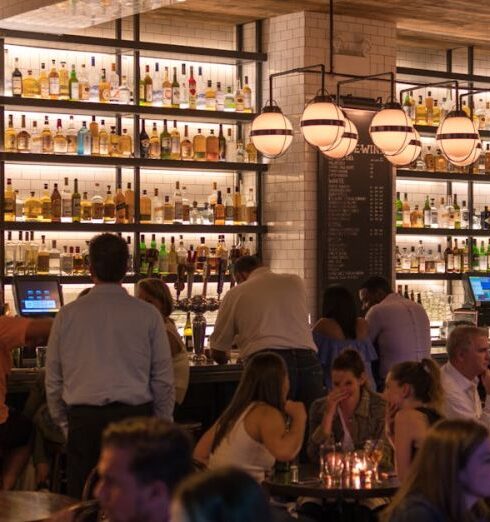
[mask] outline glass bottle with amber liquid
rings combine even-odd
[[[73,258],[73,274],[76,275],[83,275],[85,271],[85,265],[83,257],[79,246],[75,246],[75,252]]]
[[[45,115],[44,126],[42,133],[42,139],[43,145],[42,149],[43,153],[53,153],[54,147],[53,136],[49,124],[49,117]]]
[[[81,219],[81,196],[79,192],[78,185],[78,180],[76,177],[74,180],[74,190],[71,196],[71,200],[72,222],[80,223]]]
[[[66,62],[62,61],[61,63],[61,67],[59,71],[59,100],[69,100],[69,74],[66,68]]]
[[[45,241],[46,238],[44,234],[41,237],[41,244],[38,251],[37,258],[37,262],[36,273],[40,275],[48,275],[50,272],[50,254]]]
[[[181,143],[181,159],[185,161],[189,161],[193,159],[193,152],[192,143],[189,138],[188,133],[188,125],[185,125],[184,130],[184,137]]]
[[[95,223],[103,223],[104,219],[104,201],[102,196],[100,193],[100,187],[99,183],[95,183],[95,192],[91,200],[92,205],[91,206],[91,221]]]
[[[49,88],[49,97],[52,99],[58,99],[60,95],[60,77],[58,71],[56,67],[56,61],[52,59],[52,67],[50,71],[48,76]]]
[[[177,123],[174,119],[173,128],[171,134],[171,147],[170,160],[181,160],[181,152],[180,133],[177,127]]]
[[[24,202],[24,208],[23,212],[25,221],[38,221],[42,214],[41,202],[35,195],[34,191],[30,191],[30,197],[26,198]]]
[[[446,158],[442,155],[442,153],[440,149],[438,149],[436,154],[435,161],[435,171],[439,172],[443,172],[447,171],[447,162]]]
[[[415,124],[418,125],[426,125],[428,124],[427,119],[427,107],[423,102],[423,97],[419,96],[417,105],[415,111]]]
[[[221,191],[218,191],[217,196],[217,201],[214,207],[214,221],[215,225],[224,225],[225,223],[225,208],[223,204]]]
[[[127,183],[127,188],[124,194],[125,199],[126,203],[126,221],[131,224],[134,223],[135,196],[130,182]]]
[[[435,163],[435,158],[431,150],[431,146],[427,146],[427,151],[424,158],[425,165],[427,170],[430,171],[435,171],[436,166]]]
[[[100,147],[99,130],[99,126],[96,120],[96,116],[92,116],[92,120],[89,126],[89,130],[91,137],[91,154],[96,156],[100,154]]]
[[[66,154],[68,151],[68,142],[63,132],[62,125],[62,120],[58,118],[57,123],[57,131],[53,139],[53,149],[55,154]]]
[[[116,128],[115,126],[111,126],[111,132],[109,138],[109,155],[112,157],[119,157],[120,155],[120,137],[116,132]]]
[[[101,72],[101,75],[99,83],[99,102],[104,103],[108,103],[110,100],[110,84],[106,76],[106,70],[104,67]]]
[[[91,222],[91,210],[92,204],[90,200],[88,198],[88,193],[84,191],[83,196],[83,197],[81,201],[81,222],[86,223]]]
[[[171,159],[171,136],[168,130],[167,120],[164,118],[164,124],[162,132],[160,135],[161,157],[161,159]]]
[[[161,145],[156,122],[154,122],[152,128],[150,139],[149,156],[152,159],[160,159],[161,155]]]
[[[122,224],[126,223],[126,200],[124,195],[122,191],[121,184],[118,184],[116,192],[114,199],[115,207],[115,223]]]
[[[192,353],[194,348],[193,341],[193,333],[191,320],[191,316],[190,312],[187,312],[186,322],[184,328],[184,342],[187,353]]]
[[[214,131],[212,128],[210,131],[210,135],[206,137],[206,161],[219,161],[219,141],[218,137],[214,135]]]
[[[11,113],[8,117],[8,124],[7,128],[5,132],[4,146],[6,152],[16,152],[17,148],[17,136],[14,127],[13,120],[13,116]]]
[[[173,224],[174,216],[174,207],[171,202],[170,200],[170,196],[166,195],[164,198],[163,213],[163,223],[166,224]]]
[[[58,189],[58,184],[54,182],[54,187],[51,196],[51,211],[52,215],[51,222],[61,222],[62,210],[62,200],[61,195]]]
[[[39,83],[40,97],[43,99],[48,99],[50,96],[50,85],[46,69],[45,63],[41,63],[41,68],[38,83]]]
[[[193,159],[196,161],[206,161],[206,137],[202,134],[201,129],[198,129],[198,133],[194,136],[193,141]]]
[[[48,185],[46,182],[44,185],[44,190],[43,194],[41,198],[41,221],[46,222],[51,222],[52,216],[52,206],[51,197],[48,190]]]
[[[109,223],[113,223],[115,220],[115,203],[112,194],[110,185],[108,184],[107,189],[106,197],[104,201],[104,211],[103,209],[104,217],[104,222]]]
[[[127,129],[123,129],[123,133],[120,137],[119,144],[120,154],[124,157],[131,157],[132,155],[132,141],[131,137],[128,133]]]
[[[26,129],[26,119],[25,115],[21,115],[21,129],[16,138],[16,147],[18,152],[30,152],[31,148],[31,137],[30,133]]]
[[[201,236],[200,243],[196,250],[196,271],[199,273],[203,273],[207,260],[209,256],[209,249],[205,242],[205,238]]]
[[[144,189],[140,198],[140,223],[151,223],[151,200],[147,193],[147,189]]]

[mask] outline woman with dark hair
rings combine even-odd
[[[367,321],[359,316],[356,303],[353,296],[345,287],[338,285],[332,285],[326,289],[323,297],[322,316],[313,328],[313,337],[318,349],[318,353],[324,372],[324,383],[328,390],[332,385],[330,378],[332,362],[344,349],[351,348],[358,351],[364,362],[367,379],[370,385],[374,387],[374,380],[372,374],[371,363],[378,358],[376,352],[369,338]]]
[[[384,396],[389,406],[386,427],[388,437],[394,447],[397,473],[402,482],[406,477],[411,463],[418,449],[424,440],[431,425],[441,419],[441,412],[443,393],[438,365],[432,359],[424,359],[419,362],[406,362],[395,365],[388,374],[384,392]]]
[[[171,511],[171,522],[271,522],[272,514],[265,493],[256,481],[245,472],[231,467],[190,476],[179,488],[172,504]]]
[[[304,405],[300,402],[287,401],[289,383],[286,366],[282,358],[275,353],[263,352],[252,356],[246,365],[238,387],[230,404],[214,425],[202,436],[194,451],[194,458],[205,464],[212,470],[232,465],[236,466],[247,472],[260,483],[272,469],[276,460],[287,461],[294,459],[300,451],[305,431],[306,415]],[[286,422],[286,415],[292,420],[288,428]]]
[[[190,373],[188,355],[184,345],[175,325],[174,320],[170,317],[173,311],[173,300],[169,289],[166,283],[156,278],[149,278],[138,281],[136,289],[136,294],[138,298],[155,306],[162,316],[170,345],[174,373],[175,395],[175,400],[178,406],[183,402],[188,388]]]
[[[381,517],[384,522],[481,522],[490,520],[490,511],[483,499],[490,497],[490,442],[488,430],[481,424],[468,420],[445,420],[437,423],[428,433],[399,491]]]

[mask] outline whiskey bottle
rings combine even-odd
[[[402,210],[402,217],[403,221],[402,226],[406,228],[410,228],[411,224],[410,217],[411,212],[410,211],[410,205],[408,201],[408,196],[405,192]]]
[[[5,132],[5,152],[16,152],[17,148],[17,136],[14,127],[13,120],[13,116],[11,113],[8,117],[8,124],[7,128]]]
[[[23,89],[22,74],[19,67],[19,59],[15,57],[14,64],[14,69],[12,73],[12,77],[11,81],[12,85],[12,96],[17,97],[21,97],[23,94]]]
[[[217,225],[224,225],[225,223],[225,208],[222,201],[222,195],[221,191],[217,191],[217,201],[214,207],[214,223]]]
[[[120,150],[120,136],[116,134],[116,128],[115,126],[111,126],[111,132],[109,138],[109,155],[112,157],[118,157],[121,155]]]
[[[44,185],[44,191],[40,201],[41,201],[41,214],[40,219],[44,222],[51,222],[52,216],[52,207],[51,196],[50,196],[47,182]]]
[[[92,120],[89,126],[89,131],[91,138],[91,155],[100,155],[100,148],[99,127],[95,116],[92,116]]]
[[[194,136],[193,141],[193,145],[194,161],[206,161],[206,140],[205,136],[201,133],[201,129],[198,129],[198,133]]]
[[[200,237],[200,243],[197,248],[196,253],[196,271],[199,273],[203,273],[205,265],[209,256],[209,249],[205,242],[205,237]]]
[[[57,131],[53,139],[53,149],[55,154],[66,154],[68,151],[68,142],[63,132],[62,125],[62,120],[58,118],[57,123]]]
[[[91,202],[88,198],[88,193],[84,191],[83,196],[83,197],[81,201],[81,222],[86,223],[91,222],[92,213],[91,206],[92,208],[92,204]]]
[[[206,105],[205,106],[206,110],[216,111],[216,92],[214,88],[212,86],[212,81],[208,79],[207,86],[207,87],[205,91],[205,101]]]
[[[85,64],[82,64],[78,80],[79,84],[79,99],[83,101],[89,101],[90,97],[90,88],[88,72],[87,72]]]
[[[233,225],[234,221],[234,209],[233,198],[231,194],[231,190],[228,186],[226,196],[224,204],[225,208],[225,224],[229,225]]]
[[[114,200],[115,206],[115,223],[122,224],[127,222],[126,217],[126,200],[122,190],[121,184],[118,184]]]
[[[110,138],[105,126],[105,120],[102,119],[100,128],[98,136],[99,146],[99,154],[102,156],[109,156],[110,146]]]
[[[35,195],[34,191],[30,191],[30,197],[26,198],[24,204],[24,208],[23,212],[25,221],[38,221],[42,214],[41,202]]]
[[[166,224],[173,224],[175,212],[174,214],[174,208],[171,202],[170,203],[170,198],[168,195],[164,197],[163,213],[163,223]]]
[[[110,185],[107,185],[107,190],[106,197],[104,201],[104,209],[103,211],[104,215],[104,219],[103,219],[105,223],[115,223],[115,203],[112,194]]]
[[[188,125],[185,125],[184,130],[184,137],[181,144],[181,159],[185,161],[188,161],[193,159],[193,152],[192,143],[189,138],[188,135]]]
[[[187,190],[186,186],[182,186],[182,210],[183,224],[189,224],[190,222],[190,203],[188,198],[187,197]]]
[[[104,201],[100,193],[100,187],[99,183],[95,183],[95,192],[91,200],[91,221],[95,223],[103,223],[104,219]]]
[[[27,132],[26,127],[26,119],[25,115],[21,115],[21,129],[16,138],[16,147],[18,152],[30,152],[31,146],[31,135]]]
[[[39,83],[40,97],[43,99],[48,99],[50,96],[50,84],[46,70],[45,63],[41,63],[41,68],[38,83]]]
[[[102,67],[101,75],[98,87],[99,97],[99,102],[104,103],[108,103],[110,100],[110,85],[107,79],[106,74],[106,69]]]
[[[218,138],[214,134],[214,129],[210,129],[210,135],[206,139],[206,157],[207,161],[219,161],[219,142]]]
[[[7,178],[7,183],[5,188],[4,199],[4,220],[9,222],[16,221],[15,202],[15,194],[12,186],[12,182],[11,178]]]
[[[37,121],[34,120],[32,123],[31,138],[31,147],[30,152],[34,154],[38,154],[42,153],[42,145],[43,147],[42,135],[37,126]]]
[[[62,202],[62,209],[61,222],[72,222],[72,196],[71,192],[69,188],[69,181],[68,177],[64,177],[64,185],[61,196]]]
[[[161,152],[161,159],[171,159],[171,136],[168,130],[167,121],[168,120],[164,119],[164,123],[163,130],[160,136]]]
[[[81,254],[80,248],[81,247],[77,246],[75,248],[75,252],[73,258],[73,274],[76,275],[83,275],[85,269],[84,264],[83,256]]]
[[[53,153],[54,148],[53,137],[49,124],[49,120],[48,116],[45,116],[44,127],[42,133],[43,145],[42,149],[44,153]]]
[[[250,163],[257,163],[257,150],[254,145],[250,137],[249,140],[246,146],[247,160]]]
[[[52,59],[52,67],[48,76],[49,86],[49,97],[52,99],[58,99],[60,95],[60,77],[58,72],[56,68],[56,61]]]
[[[131,157],[132,155],[132,141],[131,137],[128,133],[127,129],[123,129],[123,133],[120,137],[119,143],[120,153],[123,157]]]
[[[240,79],[238,79],[237,82],[237,88],[235,94],[235,108],[236,112],[243,112],[244,110],[244,101],[243,94],[242,92]]]
[[[32,75],[32,70],[28,70],[27,77],[23,78],[22,85],[22,94],[24,97],[35,98],[39,98],[40,94],[39,83],[37,79]]]
[[[67,154],[76,154],[77,150],[77,133],[74,122],[74,117],[70,116],[69,120],[69,124],[66,132],[67,150]]]
[[[81,222],[81,196],[78,189],[78,180],[76,177],[74,180],[74,190],[71,196],[71,210],[72,222],[77,223]]]
[[[147,191],[148,190],[144,189],[140,198],[140,223],[151,223],[151,198],[147,195]]]
[[[69,76],[68,72],[66,68],[66,62],[62,61],[61,63],[61,67],[59,71],[59,100],[69,100]]]
[[[130,182],[127,183],[127,188],[124,194],[125,199],[126,203],[126,221],[130,224],[134,223],[135,196]]]
[[[51,217],[52,222],[61,222],[62,208],[62,204],[61,195],[58,190],[58,184],[54,182],[54,187],[51,196],[51,205],[52,219]]]
[[[427,119],[427,106],[423,103],[423,99],[422,96],[419,96],[418,101],[418,103],[416,107],[415,120],[415,124],[418,125],[426,125],[428,124]]]
[[[174,223],[182,224],[183,220],[183,207],[182,194],[180,188],[180,183],[178,180],[175,185],[175,190],[173,198],[174,216]]]
[[[142,105],[151,105],[153,101],[153,81],[150,75],[150,70],[149,65],[145,65],[145,75],[143,79],[143,88],[142,97],[140,101]]]
[[[234,211],[233,220],[233,224],[238,225],[243,224],[242,209],[242,199],[239,186],[235,186],[235,191],[233,197],[233,207]]]
[[[247,200],[246,208],[247,214],[247,220],[248,224],[253,225],[258,225],[257,208],[254,196],[254,192],[253,188],[250,188]]]
[[[175,160],[181,160],[181,153],[180,134],[177,128],[177,123],[174,119],[173,128],[171,134],[171,150],[170,159]]]
[[[151,159],[160,159],[161,155],[161,149],[160,138],[158,134],[157,125],[154,121],[150,138],[150,142],[149,155]]]

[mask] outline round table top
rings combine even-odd
[[[21,522],[41,520],[49,517],[54,513],[78,502],[77,500],[62,495],[46,492],[24,491],[0,491],[0,520],[7,522]]]

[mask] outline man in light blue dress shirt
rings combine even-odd
[[[63,307],[55,319],[47,347],[46,378],[46,390],[49,409],[54,421],[62,428],[67,438],[68,474],[68,495],[80,498],[85,480],[99,457],[102,432],[109,423],[128,417],[153,415],[171,420],[174,406],[174,386],[170,347],[161,316],[153,306],[129,295],[121,285],[126,271],[128,256],[127,244],[120,237],[110,234],[102,234],[93,238],[89,248],[90,270],[95,286],[88,294]]]

